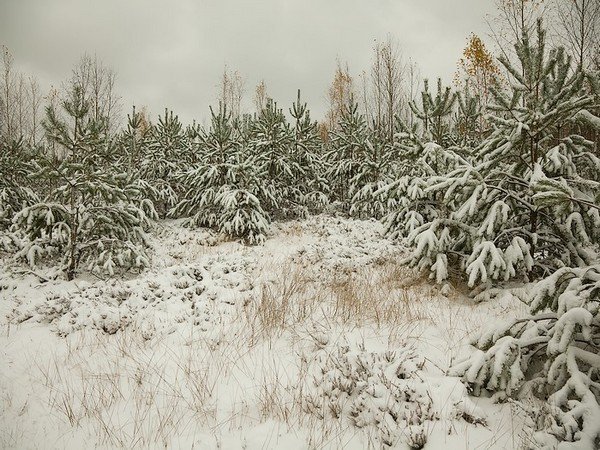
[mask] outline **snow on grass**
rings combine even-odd
[[[155,253],[152,267],[138,276],[108,281],[81,277],[69,283],[43,274],[20,274],[7,262],[0,273],[0,308],[6,318],[0,330],[1,359],[0,372],[0,448],[160,447],[179,448],[376,448],[517,448],[522,442],[523,413],[511,405],[494,405],[488,399],[470,398],[459,379],[446,376],[447,367],[467,349],[468,337],[486,323],[520,313],[522,307],[509,298],[476,306],[455,292],[445,296],[397,263],[405,250],[382,237],[380,223],[318,216],[304,221],[278,224],[264,246],[248,247],[225,241],[211,231],[183,229],[178,222],[165,222],[154,238]]]

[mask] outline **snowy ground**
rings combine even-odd
[[[185,229],[173,222],[163,223],[154,238],[155,251],[153,267],[142,274],[117,280],[102,280],[87,275],[71,282],[53,280],[43,269],[32,274],[1,260],[0,279],[0,448],[112,448],[117,447],[220,448],[410,448],[453,449],[520,448],[526,441],[522,413],[512,404],[497,405],[486,399],[469,397],[460,380],[444,375],[449,365],[467,350],[468,336],[482,327],[521,313],[525,308],[508,299],[475,305],[455,291],[443,296],[434,288],[397,263],[404,250],[383,238],[379,222],[353,221],[321,216],[275,226],[265,246],[249,247],[225,241],[211,232]]]

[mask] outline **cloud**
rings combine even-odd
[[[480,0],[449,1],[445,0],[261,0],[183,0],[168,2],[161,0],[52,0],[2,1],[0,8],[0,42],[9,47],[20,70],[37,76],[46,87],[57,86],[68,77],[73,66],[85,52],[95,54],[118,73],[117,83],[127,111],[132,103],[148,106],[152,114],[160,114],[165,106],[174,109],[186,122],[208,116],[208,105],[215,102],[217,85],[225,64],[240,71],[246,80],[247,97],[251,99],[254,86],[265,78],[269,92],[284,108],[292,104],[297,88],[301,89],[315,117],[322,117],[326,109],[325,93],[333,75],[337,59],[348,63],[351,73],[357,75],[369,66],[374,42],[390,34],[399,41],[404,54],[417,62],[426,77],[441,76],[450,80],[467,35],[472,31],[485,34],[484,16],[494,6]]]

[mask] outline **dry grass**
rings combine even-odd
[[[445,308],[433,300],[436,291],[422,278],[391,260],[378,264],[319,278],[309,269],[293,263],[282,264],[274,270],[267,268],[275,277],[262,285],[258,295],[238,309],[239,315],[207,337],[192,327],[174,335],[147,340],[128,329],[110,336],[93,331],[78,332],[66,338],[61,352],[31,361],[32,377],[38,384],[34,391],[43,398],[62,429],[73,429],[80,440],[93,436],[100,446],[132,448],[154,446],[171,446],[175,439],[202,431],[214,437],[215,446],[231,431],[272,420],[288,430],[305,430],[307,448],[342,448],[360,432],[343,420],[322,420],[304,409],[312,380],[309,369],[317,351],[341,343],[347,335],[387,336],[387,345],[391,350],[409,338],[417,342],[424,327],[439,326],[449,346],[458,346],[475,324],[464,321],[471,305],[454,303]],[[0,433],[0,446],[10,447],[24,443],[26,430],[15,426]],[[360,431],[362,442],[369,448],[380,448],[380,442],[367,429]],[[415,436],[415,447],[422,437]],[[276,445],[264,443],[268,449]]]
[[[285,333],[307,328],[340,326],[349,327],[359,327],[373,325],[377,327],[392,326],[401,329],[404,325],[433,320],[424,303],[432,298],[433,293],[422,280],[415,278],[407,286],[406,279],[406,270],[392,261],[379,265],[366,267],[354,272],[341,272],[332,277],[316,280],[307,268],[287,264],[282,267],[273,282],[264,284],[259,294],[254,300],[246,304],[243,313],[244,318],[250,329],[248,339],[251,346],[265,339],[279,338]]]

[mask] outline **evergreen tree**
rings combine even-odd
[[[370,132],[363,116],[358,111],[358,104],[351,95],[347,106],[343,108],[337,129],[331,132],[331,138],[330,149],[325,157],[329,166],[327,174],[330,184],[333,199],[340,201],[344,212],[350,213],[353,197],[366,184],[376,180],[379,170],[376,150],[370,138]]]
[[[202,137],[200,148],[204,159],[191,168],[180,173],[177,179],[184,188],[182,198],[173,209],[171,214],[188,216],[190,225],[211,227],[231,236],[240,237],[252,244],[263,242],[270,221],[259,199],[260,193],[264,192],[262,181],[257,174],[259,166],[255,156],[245,154],[230,114],[221,103],[217,114],[211,109],[211,127]]]
[[[0,232],[8,230],[16,213],[25,207],[38,202],[39,200],[38,196],[32,188],[28,178],[28,174],[32,169],[30,161],[34,156],[34,152],[26,147],[22,139],[16,141],[8,142],[4,139],[0,139],[0,172],[2,175],[0,178]]]
[[[421,104],[417,105],[415,101],[409,102],[409,106],[414,115],[422,122],[422,129],[420,133],[427,141],[436,143],[440,145],[448,145],[450,137],[450,125],[447,119],[453,110],[457,96],[452,91],[450,87],[443,87],[440,79],[438,79],[435,96],[430,92],[428,79],[424,81],[424,89],[421,94]]]
[[[301,169],[297,171],[294,178],[290,180],[293,186],[297,186],[302,197],[298,202],[313,212],[322,209],[328,201],[328,183],[325,177],[325,164],[321,150],[323,143],[320,138],[318,127],[318,122],[312,120],[306,103],[302,103],[300,93],[298,89],[298,95],[290,110],[290,114],[294,120],[294,134],[291,158],[295,165]]]
[[[412,241],[417,247],[412,263],[434,270],[439,261],[451,255],[457,260],[458,267],[468,275],[470,286],[521,277],[546,276],[536,284],[510,289],[489,289],[482,298],[488,298],[500,292],[513,295],[530,305],[530,314],[484,332],[473,342],[475,353],[451,369],[454,375],[462,376],[477,395],[490,390],[499,401],[507,397],[523,398],[532,393],[551,405],[545,417],[535,422],[534,446],[545,447],[573,448],[597,448],[600,443],[600,267],[596,264],[600,230],[600,160],[592,153],[593,143],[575,133],[573,122],[581,121],[598,126],[600,119],[590,112],[595,99],[583,86],[586,75],[579,66],[573,69],[562,48],[545,52],[545,32],[538,22],[537,43],[532,45],[527,35],[515,46],[522,68],[513,67],[505,58],[500,60],[513,77],[511,93],[493,90],[495,102],[490,120],[495,129],[479,148],[476,164],[461,166],[445,177],[439,177],[432,189],[442,189],[459,198],[449,218],[429,222],[413,232]],[[590,85],[598,87],[598,78],[590,78]]]
[[[30,177],[46,182],[48,188],[44,200],[23,208],[13,219],[15,232],[24,237],[17,257],[26,257],[31,265],[35,265],[38,257],[60,256],[67,278],[72,280],[82,262],[89,270],[105,272],[112,275],[116,267],[127,268],[141,268],[149,265],[145,229],[149,224],[149,218],[155,213],[151,203],[141,199],[140,192],[130,184],[128,174],[114,170],[119,166],[114,159],[116,153],[114,144],[107,136],[107,128],[103,119],[97,120],[89,114],[89,105],[79,87],[73,86],[62,105],[64,116],[52,106],[48,107],[43,125],[49,141],[55,143],[62,153],[56,161],[41,155],[36,164],[36,170]]]
[[[397,120],[399,132],[390,153],[393,163],[391,167],[392,178],[384,183],[374,195],[387,204],[388,214],[383,218],[387,233],[394,238],[407,237],[417,228],[444,215],[447,209],[439,193],[433,192],[428,188],[432,177],[454,168],[459,164],[464,163],[469,152],[462,147],[450,144],[457,139],[450,138],[450,118],[456,98],[449,89],[438,83],[438,94],[433,98],[426,81],[418,104],[414,101],[410,103],[411,110],[416,111],[417,119],[411,128],[399,118]]]
[[[528,291],[514,290],[514,294],[530,305],[530,315],[513,320],[484,332],[471,343],[476,347],[472,355],[451,368],[451,375],[462,377],[477,396],[486,391],[494,392],[494,398],[500,402],[508,397],[525,398],[531,394],[549,403],[551,409],[540,417],[539,411],[532,412],[535,433],[531,440],[532,448],[597,448],[600,444],[600,265],[581,268],[562,267]]]
[[[504,59],[499,60],[513,76],[512,93],[492,88],[494,102],[489,119],[494,129],[490,136],[478,147],[473,162],[465,160],[453,170],[427,179],[426,192],[443,194],[443,203],[449,211],[446,216],[427,221],[412,231],[408,241],[416,248],[411,264],[423,269],[437,270],[448,261],[468,276],[470,286],[490,284],[492,280],[506,280],[547,274],[564,265],[573,267],[588,264],[594,259],[589,245],[597,241],[600,229],[599,198],[600,161],[591,152],[593,143],[574,133],[565,125],[584,116],[584,109],[593,105],[593,97],[582,90],[585,75],[580,69],[570,70],[570,61],[561,48],[545,52],[545,36],[540,24],[537,43],[533,46],[527,36],[516,46],[521,68],[514,67]]]
[[[179,118],[171,111],[165,110],[164,116],[159,116],[158,123],[151,128],[146,146],[143,147],[145,152],[139,166],[139,178],[144,182],[150,198],[155,205],[160,217],[165,217],[167,213],[178,201],[178,189],[176,177],[181,170],[187,169],[194,159],[194,150],[187,137]]]
[[[483,118],[484,113],[479,94],[471,92],[469,84],[465,82],[465,86],[462,92],[458,94],[458,108],[456,124],[456,133],[459,143],[462,147],[475,147],[483,139],[485,131],[484,129],[485,123]]]

